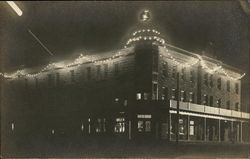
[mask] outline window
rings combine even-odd
[[[187,69],[183,68],[181,70],[181,79],[184,80],[185,80],[185,74],[186,70]]]
[[[190,100],[188,100],[192,103],[194,103],[194,99],[195,97],[193,92],[188,93],[190,94]]]
[[[186,100],[186,92],[182,90],[181,93],[181,101],[185,102]]]
[[[204,105],[208,105],[208,95],[204,94],[204,99],[203,103]]]
[[[190,122],[189,125],[189,135],[195,135],[195,134],[194,131],[195,133],[194,128],[194,121],[192,120],[188,121]]]
[[[177,96],[176,98],[177,93],[176,95],[176,89],[172,89],[172,94],[171,98],[175,100],[176,100]]]
[[[108,76],[108,64],[104,64],[104,78],[107,78]]]
[[[97,121],[96,125],[95,130],[97,133],[100,133],[102,128],[102,122],[100,118],[98,118]]]
[[[173,66],[172,71],[172,77],[175,78],[176,77],[177,67],[178,66]]]
[[[164,77],[168,77],[168,63],[166,62],[164,62],[163,66],[162,73]]]
[[[158,89],[158,85],[155,83],[153,83],[153,94],[152,98],[155,100],[157,100]]]
[[[220,108],[221,108],[221,99],[218,99],[217,102],[217,107]]]
[[[190,82],[194,82],[194,71],[192,69],[190,72]]]
[[[53,86],[53,81],[54,83],[53,78],[52,74],[48,74],[48,85],[49,87]]]
[[[238,94],[239,94],[239,84],[237,83],[235,83],[235,93]]]
[[[139,120],[138,123],[138,131],[141,132],[143,131],[144,122],[141,120]]]
[[[25,87],[25,89],[28,89],[28,79],[24,79]]]
[[[221,78],[218,78],[217,81],[217,87],[220,91],[221,89]]]
[[[143,94],[144,100],[148,100],[149,98],[149,93],[145,93]]]
[[[91,80],[91,67],[87,67],[87,79],[90,80]]]
[[[153,55],[153,71],[158,72],[158,55],[154,54]]]
[[[209,80],[210,81],[209,84],[212,89],[213,85],[213,75],[210,75]]]
[[[138,132],[150,132],[151,130],[151,123],[150,119],[153,117],[149,114],[139,114],[138,113],[137,118],[139,118],[138,123],[137,121],[137,126]]]
[[[35,78],[35,87],[38,88],[38,78]]]
[[[121,117],[120,118],[116,118],[115,123],[116,121],[114,128],[114,132],[117,133],[124,133],[125,131],[125,118]]]
[[[179,119],[179,133],[180,135],[184,135],[184,123],[183,119]]]
[[[230,101],[228,101],[226,102],[227,108],[228,109],[230,109]]]
[[[204,76],[204,85],[208,86],[208,73],[205,73]]]
[[[58,73],[56,73],[56,86],[59,86],[60,84],[60,74]]]
[[[70,71],[71,77],[71,81],[72,83],[75,82],[75,74],[74,70],[72,70]]]
[[[164,100],[168,99],[168,88],[162,87],[162,100]]]
[[[227,84],[227,91],[230,92],[230,81],[228,79]]]
[[[106,124],[106,119],[105,118],[101,119],[103,118],[97,118],[95,128],[95,132],[97,133],[106,132],[106,127],[105,122]]]
[[[239,102],[235,103],[235,109],[236,111],[240,111],[239,107],[239,103],[237,103]]]
[[[81,131],[85,130],[84,129],[84,125],[82,123],[81,125]]]
[[[136,95],[136,99],[139,100],[141,100],[141,93],[137,93]]]
[[[15,128],[15,124],[13,123],[11,123],[11,129],[13,132]]]
[[[119,72],[119,64],[117,62],[115,65],[114,71],[114,75],[117,76]]]
[[[96,66],[97,70],[97,79],[99,80],[101,77],[101,66],[99,65]]]
[[[128,100],[126,98],[124,101],[124,106],[127,106],[128,104]]]
[[[154,73],[152,75],[152,81],[157,81],[158,79],[158,75]]]
[[[213,106],[213,96],[210,96],[210,106]]]
[[[115,99],[116,104],[119,100],[119,98],[115,98]]]
[[[151,121],[145,121],[145,132],[150,132],[151,130]]]

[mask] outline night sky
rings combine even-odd
[[[152,14],[152,19],[151,23],[159,27],[171,44],[181,48],[201,54],[203,51],[206,56],[214,57],[228,64],[236,67],[246,72],[249,67],[249,60],[248,17],[243,11],[238,1],[229,1],[219,2],[215,1],[203,2],[184,2],[179,1],[175,2],[16,2],[23,11],[23,16],[19,17],[15,13],[6,2],[0,2],[1,46],[1,56],[2,66],[6,71],[15,70],[19,68],[29,67],[37,65],[46,64],[50,61],[55,61],[69,57],[74,58],[84,50],[89,53],[97,53],[122,48],[129,32],[134,27],[139,23],[137,16],[140,11],[144,9],[149,9]],[[34,39],[28,32],[28,27],[46,46],[55,56],[49,55]]]

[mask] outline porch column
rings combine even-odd
[[[168,126],[168,140],[171,141],[171,113],[169,111],[169,115]]]
[[[204,141],[206,141],[206,135],[207,137],[206,132],[206,118],[204,118]]]
[[[188,114],[187,119],[187,138],[188,142],[190,139],[189,135],[190,129],[190,116]]]
[[[231,121],[231,141],[234,142],[234,134],[233,125],[233,121]]]
[[[129,120],[129,135],[128,133],[129,137],[129,140],[131,140],[131,120]]]
[[[242,133],[243,127],[242,129],[243,123],[241,120],[240,125],[240,142],[243,142],[243,137],[242,139],[243,131]]]
[[[221,131],[220,118],[218,121],[218,141],[221,142]]]

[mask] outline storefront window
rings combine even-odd
[[[143,131],[143,124],[144,126],[143,121],[139,120],[138,123],[138,131],[141,132]]]
[[[116,122],[114,128],[114,132],[117,133],[121,133],[125,132],[125,118],[116,118]]]
[[[179,133],[180,135],[184,135],[184,124],[183,119],[179,119]]]
[[[189,135],[194,135],[194,121],[192,120],[190,120],[190,126],[189,131]]]
[[[145,124],[145,130],[146,132],[150,132],[151,130],[151,121],[146,121]]]

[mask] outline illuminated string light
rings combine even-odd
[[[92,56],[87,55],[85,56],[82,54],[81,54],[71,63],[64,65],[66,64],[55,63],[51,63],[46,66],[36,73],[33,74],[25,73],[25,70],[18,70],[14,73],[9,75],[9,74],[0,73],[0,76],[2,76],[5,78],[12,78],[12,79],[16,78],[20,76],[32,77],[36,77],[43,73],[43,72],[57,68],[63,68],[63,69],[74,66],[78,66],[86,62],[89,62],[97,64],[109,62],[117,58],[121,58],[124,56],[125,56],[131,52],[131,49],[128,49],[120,51],[117,52],[112,56],[108,58],[102,59]]]
[[[16,78],[19,76],[35,77],[39,75],[45,71],[56,68],[66,68],[74,66],[78,66],[86,62],[90,62],[96,64],[105,63],[117,58],[121,58],[131,52],[128,47],[131,43],[136,42],[142,40],[156,41],[163,45],[163,49],[164,48],[167,55],[173,62],[175,64],[184,68],[187,68],[196,65],[199,61],[201,66],[207,73],[213,74],[217,72],[222,73],[227,77],[231,79],[232,80],[238,80],[242,79],[245,75],[245,73],[238,77],[233,77],[228,74],[222,67],[223,66],[217,66],[213,68],[209,68],[205,61],[200,55],[196,54],[193,54],[198,58],[193,61],[194,62],[190,62],[184,63],[180,62],[171,55],[165,45],[165,41],[163,38],[156,36],[136,36],[137,34],[146,32],[149,33],[151,32],[160,35],[160,32],[159,32],[154,29],[143,29],[141,30],[135,31],[132,38],[128,39],[125,46],[123,47],[127,50],[117,51],[113,56],[103,59],[102,59],[92,56],[80,54],[80,56],[76,58],[73,62],[66,65],[65,64],[53,63],[49,64],[38,72],[33,74],[25,73],[25,71],[23,70],[19,70],[12,74],[8,75],[9,74],[0,73],[0,76],[2,76],[6,78]],[[160,58],[164,55],[160,54]]]
[[[200,55],[196,54],[193,55],[196,55],[198,59],[197,59],[192,63],[184,63],[184,64],[179,62],[169,53],[168,48],[167,50],[165,46],[162,48],[164,48],[167,53],[167,54],[173,62],[175,64],[182,67],[187,68],[185,67],[190,67],[198,63],[199,61],[200,63],[202,68],[206,71],[211,74],[214,74],[216,72],[222,72],[224,75],[232,80],[238,80],[242,79],[245,75],[245,73],[238,77],[233,77],[228,74],[222,67],[223,66],[217,66],[213,68],[212,69],[208,67],[205,61]]]

